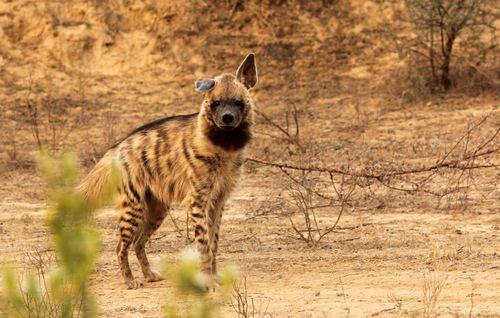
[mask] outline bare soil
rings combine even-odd
[[[56,154],[69,149],[78,154],[85,172],[109,146],[133,128],[162,116],[195,112],[201,99],[193,90],[194,80],[233,70],[248,51],[256,52],[260,78],[254,93],[257,109],[285,127],[285,113],[294,103],[299,111],[301,144],[307,149],[307,157],[262,117],[257,118],[255,138],[247,155],[265,160],[346,168],[391,164],[400,168],[430,165],[441,159],[470,127],[488,115],[487,121],[470,136],[470,150],[500,127],[499,89],[469,87],[459,80],[449,93],[408,100],[406,91],[413,86],[405,82],[407,69],[386,37],[386,32],[408,32],[400,20],[403,1],[284,1],[227,2],[218,5],[201,2],[170,1],[159,5],[154,1],[63,1],[37,2],[19,0],[0,3],[0,179],[0,263],[15,260],[21,269],[29,270],[26,253],[53,250],[44,221],[46,202],[43,182],[36,169],[37,142],[33,124],[33,106],[38,107],[38,125],[41,145]],[[356,190],[336,229],[313,248],[300,239],[291,227],[289,216],[302,227],[301,219],[288,193],[291,181],[279,170],[248,162],[242,180],[224,212],[219,261],[238,265],[255,306],[255,317],[421,317],[426,310],[439,317],[500,317],[500,173],[498,167],[469,171],[458,192],[441,198],[422,192],[408,193],[375,184]],[[115,211],[106,208],[95,217],[103,238],[103,248],[92,282],[102,317],[160,317],[167,295],[172,295],[172,282],[146,283],[142,289],[127,290],[121,280],[116,259],[117,227]],[[174,262],[185,245],[185,211],[178,207],[153,238],[147,249],[155,268],[165,258]],[[326,228],[335,223],[339,207],[317,209],[320,225]],[[442,281],[443,288],[434,305],[424,300],[425,285],[435,286]],[[435,179],[433,189],[452,187],[456,182],[453,170]],[[223,310],[225,317],[238,317],[228,301]],[[141,272],[133,255],[131,259],[134,273]],[[498,153],[488,157],[489,162],[498,164]],[[497,137],[491,146],[500,144]]]

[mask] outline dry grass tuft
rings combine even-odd
[[[263,309],[261,305],[260,308],[257,308],[255,302],[254,297],[248,294],[247,283],[247,277],[242,277],[244,278],[234,285],[233,290],[232,296],[230,304],[236,314],[238,318],[258,318],[273,317],[267,310],[267,306]]]
[[[424,273],[423,275],[422,298],[422,302],[424,306],[423,311],[423,315],[428,318],[433,317],[436,312],[436,307],[441,293],[443,289],[446,284],[447,276],[442,276],[436,271],[431,273]]]

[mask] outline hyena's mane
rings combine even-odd
[[[169,116],[152,121],[141,126],[137,128],[132,131],[109,148],[110,149],[116,148],[118,145],[130,137],[136,134],[141,133],[146,133],[153,130],[157,129],[163,126],[169,122],[176,121],[186,121],[194,119],[198,116],[199,112],[194,113],[181,115]]]

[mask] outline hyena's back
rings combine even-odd
[[[186,179],[189,174],[188,169],[189,165],[185,157],[183,149],[183,143],[193,144],[197,113],[186,115],[168,117],[149,123],[135,130],[122,140],[109,149],[103,157],[90,172],[82,183],[81,188],[87,198],[91,200],[97,198],[102,191],[103,186],[109,178],[112,164],[120,170],[122,176],[119,187],[120,195],[128,197],[134,201],[140,202],[152,195],[157,199],[167,205],[171,203],[181,201],[186,195]]]
[[[145,199],[148,190],[159,200],[166,205],[183,200],[187,193],[188,179],[191,174],[189,170],[190,167],[183,151],[183,144],[194,144],[196,120],[197,114],[169,117],[143,126],[135,131],[116,146],[115,157],[122,167],[124,178],[123,183],[124,193],[136,200]]]

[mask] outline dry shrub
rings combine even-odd
[[[470,307],[468,317],[471,318],[473,317],[473,312],[475,303],[474,300],[474,295],[480,295],[476,293],[477,285],[477,284],[472,277],[469,277],[469,279],[471,283],[471,290],[470,294],[466,295],[470,298]]]
[[[50,284],[49,280],[50,276],[50,267],[53,266],[54,261],[54,255],[48,252],[44,252],[37,250],[26,255],[29,266],[35,273],[31,275],[26,273],[19,274],[18,278],[17,285],[21,286],[29,284],[35,284],[39,289],[39,295],[28,291],[19,294],[21,298],[23,306],[30,317],[41,317],[60,318],[63,311],[63,304],[54,299],[51,294]],[[80,313],[82,308],[82,304],[81,300],[77,298],[75,301],[74,306],[75,312]],[[70,288],[68,288],[67,293],[71,292]],[[76,313],[75,317],[80,316]]]
[[[290,145],[294,146],[303,154],[306,150],[301,141],[300,130],[300,126],[299,111],[295,103],[288,101],[286,105],[291,105],[291,107],[286,108],[284,112],[284,125],[281,125],[264,113],[258,110],[254,110],[256,114],[260,116],[263,120],[264,124],[276,129],[279,134],[272,134],[268,133],[260,132],[261,134],[265,134],[271,138],[276,139],[280,142],[285,142]],[[288,151],[294,151],[289,148]]]
[[[489,127],[493,120],[493,111],[474,123],[471,122],[465,132],[455,143],[448,146],[445,153],[425,164],[419,163],[410,165],[404,162],[369,160],[365,162],[363,158],[347,159],[344,166],[331,166],[315,156],[309,144],[304,144],[305,153],[297,151],[295,156],[288,156],[285,161],[278,160],[272,161],[253,158],[247,158],[248,161],[279,169],[290,181],[285,186],[291,203],[284,214],[289,220],[295,236],[313,246],[317,246],[325,235],[333,232],[346,208],[353,208],[373,203],[376,209],[385,208],[384,200],[378,200],[378,194],[397,193],[403,194],[410,200],[425,198],[427,203],[437,204],[438,207],[466,209],[470,206],[475,191],[480,191],[477,187],[477,172],[481,169],[496,169],[498,165],[497,155],[500,150],[498,143],[500,135],[500,127]],[[331,215],[336,215],[336,219],[328,226],[322,226],[318,214],[319,209],[327,209]],[[487,188],[480,192],[485,197],[491,193]],[[279,152],[284,150],[276,149],[274,156],[279,157]],[[289,148],[290,144],[281,143],[281,146]],[[283,127],[276,130],[287,132]],[[379,201],[374,203],[372,198]]]
[[[398,313],[402,311],[403,303],[403,299],[402,297],[398,295],[397,295],[394,291],[388,294],[388,299],[390,303],[394,304],[394,309],[396,309]]]
[[[422,298],[422,302],[424,306],[423,311],[424,317],[430,318],[435,316],[435,311],[438,300],[441,293],[443,289],[446,284],[447,277],[440,276],[438,272],[423,274]]]
[[[245,318],[272,317],[267,311],[267,306],[264,310],[261,305],[258,309],[255,303],[254,297],[248,294],[247,283],[246,277],[243,277],[243,279],[233,286],[233,291],[231,301],[231,306],[236,314],[238,318]]]
[[[407,26],[411,31],[405,32],[388,27],[392,30],[388,34],[400,56],[405,62],[405,66],[397,71],[388,78],[393,78],[392,84],[399,95],[410,101],[414,100],[427,99],[431,94],[445,92],[452,87],[467,88],[471,90],[482,90],[492,88],[498,88],[500,84],[500,75],[498,65],[498,50],[495,24],[498,19],[500,12],[491,0],[463,0],[459,1],[441,0],[426,1],[422,0],[406,0],[406,11],[402,15],[402,23],[399,27]]]
[[[296,235],[310,246],[316,247],[326,235],[334,232],[345,210],[350,204],[351,195],[353,194],[356,187],[356,178],[351,179],[343,177],[338,181],[330,174],[328,179],[326,176],[316,175],[310,172],[306,172],[299,175],[295,175],[282,170],[291,180],[288,193],[293,202],[293,212],[288,215],[289,222]],[[330,209],[336,212],[336,218],[333,224],[324,227],[320,226],[321,220],[316,212],[321,209]],[[294,219],[294,215],[299,215],[299,224]]]
[[[85,110],[87,105],[84,91],[81,87],[78,92],[79,98],[74,98],[67,96],[61,96],[55,87],[48,87],[45,91],[39,92],[31,78],[28,85],[26,96],[17,106],[18,112],[14,119],[26,127],[31,133],[35,147],[39,150],[46,150],[53,153],[62,150],[66,145],[67,140],[77,127],[86,123],[89,118]]]
[[[291,227],[298,238],[304,241],[310,246],[316,247],[326,235],[334,231],[348,203],[349,199],[355,188],[355,178],[347,178],[343,176],[336,180],[332,174],[317,174],[310,171],[295,173],[282,169],[281,170],[288,178],[288,183],[285,190],[292,203],[286,208],[292,210],[282,213],[288,217]],[[266,155],[280,157],[284,155],[288,157],[296,157],[300,162],[311,163],[321,158],[321,149],[317,149],[313,141],[302,136],[302,131],[301,111],[291,99],[285,99],[286,108],[281,113],[281,118],[274,118],[261,111],[256,111],[258,119],[265,129],[261,129],[257,132],[266,136],[280,144],[285,149],[280,149],[280,153],[265,151]],[[319,209],[333,209],[337,214],[336,221],[330,226],[322,227],[318,213]],[[275,146],[274,151],[279,150]]]

